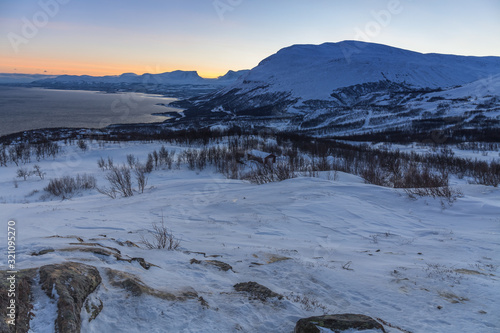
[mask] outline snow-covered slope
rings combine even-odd
[[[417,118],[421,119],[423,111],[436,112],[425,107],[417,111],[407,107],[409,100],[434,92],[445,91],[477,81],[477,85],[488,85],[492,82],[496,82],[500,73],[500,57],[476,57],[436,54],[423,54],[378,44],[348,41],[337,43],[327,43],[319,45],[296,45],[285,48],[265,59],[256,67],[233,84],[226,87],[215,93],[191,101],[191,115],[206,115],[218,110],[238,116],[260,117],[264,116],[279,119],[275,126],[306,129],[329,126],[339,126],[334,131],[350,129],[357,131],[361,129],[360,124],[366,125],[365,116],[373,111],[372,104],[376,105],[382,95],[386,105],[396,106],[398,110],[406,114],[412,114],[412,118],[405,117],[402,122],[407,122]],[[478,90],[471,86],[460,90],[452,90],[451,94],[462,100],[476,100],[484,97]],[[389,114],[391,118],[395,116],[395,108],[378,109]],[[499,96],[499,90],[497,85],[488,95]],[[389,125],[393,119],[388,119],[384,124]],[[284,117],[289,123],[283,122]],[[463,96],[457,97],[460,92]]]
[[[303,100],[312,99],[327,99],[334,89],[372,82],[389,81],[416,88],[444,88],[471,82],[500,72],[500,57],[470,57],[436,54],[423,54],[384,45],[350,41],[346,41],[338,43],[327,43],[319,45],[296,45],[285,48],[265,59],[245,77],[244,81],[227,89],[242,88],[242,92],[248,91],[262,85],[269,85],[267,91],[291,92],[292,97],[298,97]]]
[[[0,198],[2,221],[15,218],[17,232],[17,269],[74,261],[97,267],[104,281],[90,298],[102,306],[102,311],[91,321],[86,309],[82,309],[82,332],[292,332],[297,319],[324,313],[360,313],[385,320],[395,327],[385,327],[388,333],[415,332],[498,332],[500,325],[498,313],[500,249],[500,189],[460,182],[464,194],[451,209],[443,209],[439,201],[432,198],[412,200],[392,189],[366,184],[358,177],[341,173],[336,181],[328,180],[326,173],[320,178],[300,178],[257,186],[238,180],[227,179],[210,168],[200,172],[189,171],[186,163],[172,170],[158,170],[151,174],[145,193],[114,200],[96,191],[88,191],[64,201],[57,199],[42,201],[40,197],[51,178],[86,173],[98,176],[99,186],[104,186],[103,172],[97,168],[96,159],[111,157],[117,164],[125,162],[129,153],[145,161],[148,152],[161,147],[160,143],[135,143],[100,144],[93,142],[85,153],[75,146],[65,146],[61,156],[25,165],[31,169],[37,163],[46,174],[44,181],[35,177],[12,183],[18,166],[0,167],[0,185],[4,190]],[[174,301],[146,294],[138,295],[112,284],[106,272],[109,268],[138,277],[146,286],[177,295],[187,290],[201,298]],[[127,240],[140,245],[141,235],[147,236],[152,223],[161,221],[163,217],[168,227],[181,242],[180,251],[152,250],[126,245]],[[264,302],[234,290],[233,284],[253,280],[285,296],[282,300],[275,299]],[[91,247],[92,243],[118,250],[124,258],[142,258],[155,265],[147,271],[136,262],[118,261],[113,257],[81,251],[61,251],[61,249]],[[53,332],[55,305],[35,306],[32,326],[33,332]],[[200,261],[216,259],[232,266],[233,270],[221,271],[214,266],[190,263],[193,258]],[[34,294],[34,304],[50,304],[48,297],[41,292]],[[188,147],[166,146],[179,154]],[[44,249],[54,249],[43,255],[30,255]],[[0,248],[6,253],[8,243],[4,240]],[[6,226],[0,235],[7,240]]]
[[[224,81],[231,80],[229,81],[234,81],[247,74],[251,70],[245,70],[235,71],[229,70],[226,74],[217,78],[219,80]]]

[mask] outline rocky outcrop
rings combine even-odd
[[[214,266],[220,270],[225,271],[233,270],[231,265],[228,264],[221,261],[215,260],[207,260],[201,261],[194,258],[189,262],[192,264],[202,264]]]
[[[87,297],[90,294],[98,287],[101,282],[101,277],[98,271],[95,267],[83,264],[72,262],[67,263],[42,266],[39,271],[41,287],[49,297],[54,298],[54,291],[57,292],[58,298],[57,304],[58,310],[58,315],[56,321],[56,330],[59,332],[79,332],[81,324],[80,312]]]
[[[132,274],[107,268],[105,270],[111,286],[122,289],[128,292],[131,296],[138,297],[142,295],[149,295],[169,301],[184,301],[188,299],[197,299],[198,295],[195,290],[191,289],[182,291],[180,294],[175,294],[168,292],[154,289],[148,286],[138,277]]]
[[[52,299],[57,299],[58,314],[55,324],[57,332],[79,332],[81,323],[80,314],[83,305],[86,299],[97,287],[101,282],[100,274],[95,267],[74,262],[69,262],[62,264],[49,265],[18,271],[15,275],[17,289],[15,290],[16,296],[15,325],[9,325],[4,320],[0,321],[0,332],[28,332],[30,328],[30,321],[33,317],[33,297],[32,293],[33,285],[39,283],[43,291]],[[8,310],[5,312],[10,301],[8,297],[9,285],[2,280],[0,287],[0,315],[4,318],[8,318]],[[0,276],[8,276],[7,272],[1,271]],[[39,281],[35,278],[39,275]]]
[[[112,257],[119,261],[125,261],[130,263],[134,262],[138,262],[144,269],[149,269],[153,266],[158,268],[158,266],[148,262],[141,258],[136,257],[132,258],[120,255],[122,254],[118,249],[110,247],[103,246],[97,243],[70,243],[70,245],[83,245],[85,246],[80,246],[68,248],[61,248],[56,250],[51,248],[38,251],[31,254],[33,256],[39,256],[55,252],[85,252],[92,253],[98,255]]]
[[[265,302],[269,298],[277,298],[282,300],[283,296],[279,294],[274,292],[268,288],[255,282],[251,282],[239,283],[233,286],[236,291],[242,292],[246,292],[250,294],[251,298],[260,300]]]
[[[334,332],[341,332],[350,329],[362,330],[377,329],[382,332],[386,332],[383,326],[378,322],[372,318],[365,315],[357,314],[336,314],[334,315],[330,315],[318,316],[300,319],[297,323],[295,328],[294,333],[320,333],[321,331],[318,327],[329,329]]]

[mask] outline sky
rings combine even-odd
[[[295,0],[0,0],[0,73],[99,75],[116,75],[127,72],[141,73],[159,73],[177,70],[196,70],[202,77],[216,77],[224,74],[229,70],[252,69],[262,60],[284,47],[296,44],[317,44],[347,40],[360,40],[384,44],[425,53],[440,53],[481,56],[500,56],[500,1],[494,0]]]

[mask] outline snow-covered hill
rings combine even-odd
[[[388,126],[424,118],[430,114],[437,114],[436,104],[420,105],[420,109],[415,109],[413,105],[431,95],[436,100],[446,100],[448,95],[453,95],[457,105],[464,111],[470,111],[478,106],[471,102],[489,98],[495,108],[500,92],[498,85],[500,70],[500,57],[474,57],[438,54],[423,54],[378,44],[345,41],[338,43],[327,43],[319,45],[296,45],[285,48],[265,59],[256,67],[234,83],[212,94],[191,101],[191,115],[212,116],[232,114],[233,118],[244,116],[273,118],[278,121],[273,126],[303,129],[329,128],[332,132],[374,129],[375,125]],[[381,112],[385,120],[371,123],[365,119],[373,112]],[[481,94],[487,90],[475,88],[482,85],[493,86],[487,94]],[[460,91],[455,87],[465,85]]]

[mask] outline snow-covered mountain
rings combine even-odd
[[[270,118],[276,120],[273,126],[311,130],[349,131],[370,130],[380,127],[397,126],[427,117],[465,116],[467,112],[476,112],[486,101],[496,112],[500,106],[500,90],[498,86],[500,70],[500,57],[477,57],[435,54],[423,54],[378,44],[350,41],[327,43],[319,45],[296,45],[285,48],[265,59],[256,67],[232,84],[214,93],[183,103],[190,108],[185,115],[216,119],[222,117],[264,119],[269,123]],[[485,85],[492,87],[491,91],[477,88]],[[498,112],[492,114],[498,121]],[[463,85],[462,89],[456,88]]]
[[[239,77],[248,71],[229,71],[227,74],[216,79],[209,79],[203,78],[195,71],[184,71],[178,70],[176,71],[154,74],[147,73],[140,75],[133,73],[127,73],[113,76],[65,75],[34,81],[32,84],[39,87],[63,89],[76,89],[97,90],[113,92],[118,91],[130,91],[162,94],[174,97],[181,97],[185,98],[208,93],[235,82]]]
[[[203,78],[195,71],[185,71],[178,70],[174,71],[157,74],[151,74],[147,73],[140,75],[133,73],[126,73],[114,76],[64,75],[58,76],[54,78],[50,78],[36,81],[36,83],[43,84],[68,83],[85,83],[89,84],[102,83],[119,84],[119,83],[152,84],[169,84],[173,85],[184,84],[225,84],[230,83],[227,81],[235,81],[241,75],[248,71],[230,71],[219,79],[207,79]]]
[[[219,80],[230,81],[234,81],[247,74],[251,70],[245,70],[235,71],[229,70],[226,74],[217,78]]]

